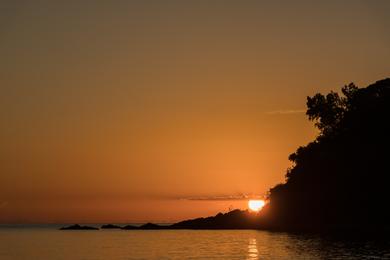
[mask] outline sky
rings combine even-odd
[[[2,0],[0,9],[0,223],[141,222],[172,222],[189,218],[212,215],[234,208],[246,209],[248,198],[262,198],[273,185],[283,182],[286,169],[290,166],[288,155],[315,138],[317,131],[305,116],[305,97],[340,89],[343,85],[353,82],[362,87],[389,76],[390,68],[390,0],[294,1],[84,1],[31,1]]]

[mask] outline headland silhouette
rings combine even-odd
[[[269,203],[257,214],[241,210],[234,210],[225,214],[220,213],[212,217],[192,219],[165,226],[149,223],[138,227],[129,225],[121,228],[126,230],[149,229],[261,229],[291,231],[358,231],[381,232],[390,229],[390,212],[388,208],[390,196],[389,182],[390,178],[389,156],[390,142],[390,77],[376,82],[364,88],[359,88],[352,83],[341,88],[342,96],[335,92],[331,92],[325,95],[319,94],[307,98],[307,110],[306,114],[318,129],[319,133],[315,140],[304,146],[300,147],[288,158],[294,165],[287,170],[285,183],[277,185],[269,190],[268,197]],[[64,229],[80,229],[80,226],[72,226]]]

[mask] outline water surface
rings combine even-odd
[[[191,230],[123,230],[75,231],[59,231],[55,225],[6,226],[2,225],[0,229],[0,259],[82,259],[86,260],[113,259],[246,259],[373,259],[390,259],[390,243],[385,239],[356,239],[356,237],[326,237],[318,235],[300,235],[288,233],[248,230],[203,230],[199,231]]]

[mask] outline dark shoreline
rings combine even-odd
[[[120,226],[122,225],[104,224],[98,228],[91,226],[87,226],[73,225],[60,228],[62,230],[116,230],[253,230],[275,232],[287,232],[293,234],[316,234],[337,236],[360,237],[368,237],[372,236],[377,237],[389,237],[390,231],[390,227],[384,228],[367,229],[363,228],[359,229],[335,227],[331,228],[305,227],[295,227],[279,226],[279,227],[267,225],[262,220],[262,216],[248,211],[235,210],[225,213],[219,213],[214,216],[203,218],[199,218],[181,221],[173,224],[165,225],[151,223],[147,223],[140,226],[130,225]]]

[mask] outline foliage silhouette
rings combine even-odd
[[[307,117],[313,121],[320,132],[318,136],[314,141],[303,147],[299,147],[296,152],[289,156],[289,160],[293,163],[293,167],[287,170],[286,182],[270,189],[269,196],[270,203],[266,210],[265,226],[282,229],[305,229],[338,230],[342,229],[365,230],[378,230],[389,227],[388,222],[390,218],[388,207],[390,197],[389,186],[389,176],[390,172],[388,161],[390,145],[390,79],[384,79],[365,88],[359,89],[352,83],[342,88],[342,96],[332,91],[326,95],[318,94],[307,98]]]
[[[345,230],[352,231],[389,232],[390,211],[388,207],[390,198],[390,167],[388,161],[390,154],[390,78],[377,82],[365,88],[359,89],[352,83],[342,88],[342,96],[335,92],[331,92],[325,96],[320,93],[307,98],[307,116],[320,131],[316,139],[305,146],[299,148],[288,158],[294,165],[287,170],[285,183],[277,185],[269,190],[269,203],[257,214],[246,211],[234,210],[224,214],[220,213],[212,217],[200,218],[179,222],[169,226],[163,226],[150,223],[137,227],[129,225],[122,228],[127,230],[140,229],[251,229],[258,228],[263,229],[309,231],[338,231]],[[85,228],[77,225],[62,229],[76,229]]]

